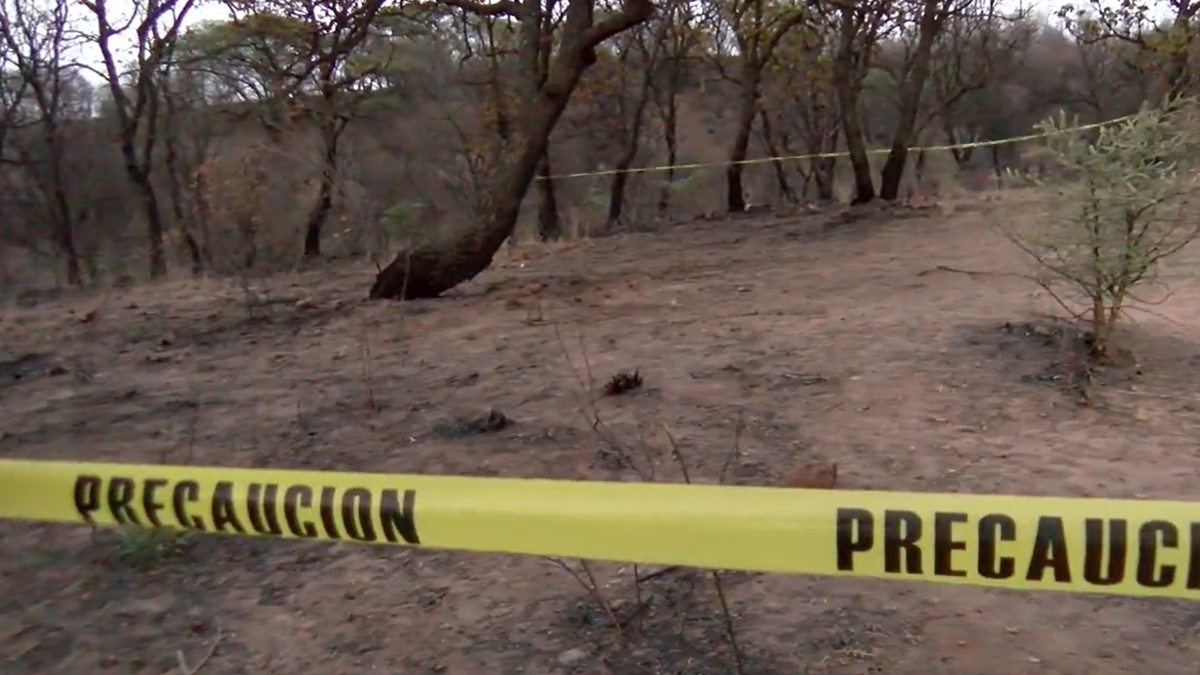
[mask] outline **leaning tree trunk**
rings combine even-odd
[[[435,297],[483,272],[491,263],[495,254],[512,232],[518,217],[521,203],[535,175],[539,161],[548,147],[549,137],[566,106],[584,71],[596,61],[595,47],[604,40],[645,21],[654,12],[650,0],[625,0],[620,11],[593,24],[593,0],[569,0],[563,27],[564,43],[550,68],[548,78],[532,98],[528,98],[514,117],[521,128],[505,151],[493,175],[495,179],[481,201],[479,212],[484,221],[448,245],[424,243],[400,252],[390,264],[379,272],[369,294],[370,298],[411,299]]]
[[[484,221],[448,246],[424,243],[400,252],[392,262],[379,272],[369,294],[372,299],[413,299],[437,297],[446,291],[475,277],[490,265],[496,252],[510,235],[517,221],[522,200],[536,172],[546,146],[549,134],[565,106],[566,96],[558,100],[549,97],[539,98],[521,111],[522,125],[529,131],[517,137],[496,171],[497,179],[489,190],[483,194],[478,212]]]

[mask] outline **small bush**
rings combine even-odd
[[[1033,234],[1018,234],[1005,228],[1006,235],[1035,261],[1038,270],[1034,278],[1062,307],[1090,321],[1093,353],[1098,359],[1107,357],[1113,331],[1123,315],[1134,288],[1154,280],[1160,261],[1188,245],[1200,231],[1200,219],[1188,211],[1188,199],[1200,186],[1197,174],[1183,163],[1200,138],[1193,102],[1179,99],[1153,109],[1147,108],[1122,122],[1102,128],[1091,138],[1071,130],[1079,124],[1062,113],[1038,125],[1038,132],[1045,134],[1046,151],[1059,168],[1056,177],[1024,177],[1047,192],[1047,208]]]
[[[167,529],[147,529],[136,527],[126,527],[118,530],[119,537],[116,554],[117,560],[137,569],[150,569],[158,566],[181,550],[187,543],[189,533]]]

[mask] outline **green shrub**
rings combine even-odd
[[[1200,221],[1188,199],[1200,186],[1196,173],[1185,163],[1199,136],[1193,101],[1180,99],[1141,112],[1089,135],[1072,130],[1079,124],[1063,113],[1040,124],[1037,130],[1045,135],[1046,152],[1057,166],[1053,177],[1025,177],[1047,192],[1046,208],[1032,234],[1019,234],[1005,227],[1007,236],[1036,262],[1038,283],[1065,308],[1089,320],[1094,356],[1107,357],[1111,339],[1135,287],[1155,279],[1159,261],[1181,250],[1198,235]]]

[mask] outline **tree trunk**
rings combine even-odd
[[[782,154],[775,142],[775,138],[770,123],[769,116],[764,108],[759,111],[763,136],[768,151],[772,158],[771,163],[781,197],[789,204],[794,204],[798,201],[796,195],[789,182],[783,161],[779,158]]]
[[[945,0],[925,0],[920,23],[920,32],[911,68],[900,85],[899,98],[900,107],[898,120],[894,131],[890,150],[881,173],[880,197],[892,202],[898,198],[909,149],[913,139],[923,91],[930,72],[933,44],[941,30],[944,14],[939,4]]]
[[[872,201],[876,197],[869,159],[857,108],[857,95],[853,93],[844,97],[839,91],[839,97],[843,111],[843,131],[854,177],[854,196],[851,204],[858,204]]]
[[[962,139],[951,122],[943,120],[943,128],[951,153],[959,170],[963,170],[967,168],[973,156],[975,146],[971,145],[961,146]],[[972,142],[978,140],[978,134],[973,134],[969,137]]]
[[[163,123],[164,163],[169,197],[176,226],[181,234],[192,261],[192,276],[200,276],[203,272],[207,262],[201,248],[192,232],[187,213],[183,191],[183,169],[181,165],[182,159],[179,150],[178,132],[175,127],[177,112],[172,94],[164,89],[161,93],[163,97],[164,107]]]
[[[479,274],[491,264],[495,254],[512,232],[518,218],[521,202],[535,174],[539,161],[548,148],[549,138],[585,70],[597,61],[595,46],[607,38],[646,21],[655,10],[649,0],[624,0],[621,10],[593,24],[593,0],[569,0],[562,29],[563,40],[545,82],[532,98],[525,99],[515,118],[521,131],[508,146],[481,201],[479,212],[484,222],[446,246],[426,242],[401,252],[378,274],[368,296],[372,298],[412,299],[436,297]]]
[[[620,223],[625,199],[625,193],[629,177],[628,171],[634,163],[639,150],[643,123],[650,92],[650,75],[645,75],[635,105],[632,118],[626,131],[625,147],[615,167],[617,171],[611,185],[606,230],[610,232]]]
[[[74,242],[74,238],[70,220],[61,220],[63,216],[60,212],[56,235],[56,244],[62,254],[66,257],[67,273],[67,281],[69,285],[78,286],[82,285],[82,276],[79,258]]]
[[[730,163],[726,170],[727,188],[727,210],[732,213],[745,211],[747,205],[743,183],[743,163],[747,158],[752,128],[758,109],[759,70],[757,64],[748,61],[742,72],[742,89],[739,106],[738,126],[735,133],[734,143],[730,153]]]
[[[153,188],[142,187],[142,197],[147,219],[147,230],[150,248],[149,266],[151,279],[158,279],[166,276],[167,268],[164,241],[164,228],[158,204],[157,195]]]
[[[668,167],[664,181],[660,191],[657,209],[660,217],[666,217],[669,213],[675,173],[674,169],[678,156],[677,119],[678,106],[676,93],[673,88],[669,94],[662,116],[663,136],[667,151],[666,163]],[[674,80],[667,85],[674,86]]]
[[[546,149],[542,154],[539,160],[537,172],[537,186],[539,195],[538,218],[538,237],[540,241],[554,241],[562,239],[563,234],[560,221],[555,186],[553,179],[549,149],[548,144]]]
[[[164,277],[167,271],[164,237],[165,229],[157,193],[147,174],[135,167],[130,169],[132,181],[138,191],[146,220],[149,249],[149,275],[152,280]]]
[[[139,161],[135,145],[137,141],[137,127],[125,116],[121,116],[122,128],[120,143],[120,148],[126,172],[138,193],[146,221],[149,252],[149,275],[152,280],[165,276],[167,269],[164,240],[164,224],[157,193],[149,175],[149,170]],[[146,146],[153,146],[153,133],[147,133]]]
[[[521,124],[531,131],[515,139],[497,172],[496,180],[482,197],[479,210],[484,222],[445,248],[423,244],[401,251],[391,263],[379,272],[369,294],[370,299],[410,299],[433,298],[458,285],[475,277],[490,265],[495,254],[512,232],[518,218],[523,197],[533,179],[551,131],[565,105],[565,100],[559,101],[546,97],[538,100],[522,111]]]
[[[871,202],[876,197],[858,105],[859,91],[859,79],[853,71],[854,67],[852,40],[850,45],[844,44],[835,65],[834,79],[842,122],[842,128],[854,177],[854,194],[852,204]]]
[[[48,124],[46,128],[46,141],[49,158],[49,166],[51,186],[50,192],[54,202],[56,246],[66,258],[68,284],[75,286],[82,285],[81,269],[73,231],[74,222],[65,185],[65,178],[62,165],[63,152],[60,135],[56,124]]]
[[[172,211],[176,226],[180,232],[192,262],[192,276],[199,276],[203,273],[206,261],[201,248],[194,236],[189,225],[184,202],[182,183],[180,176],[179,159],[176,141],[168,137],[165,141],[165,161],[167,168],[168,195],[171,200]]]
[[[333,209],[333,194],[336,186],[340,136],[345,125],[339,117],[325,121],[322,125],[321,134],[324,146],[324,154],[317,198],[307,218],[303,254],[305,258],[315,258],[321,256],[321,238],[324,227]]]

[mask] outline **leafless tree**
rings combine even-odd
[[[791,7],[778,12],[764,0],[734,0],[718,4],[712,15],[715,31],[719,36],[727,30],[727,37],[718,40],[718,44],[729,43],[737,49],[737,71],[727,75],[739,84],[738,115],[726,173],[727,193],[727,207],[730,212],[744,211],[746,207],[745,191],[743,185],[743,162],[747,159],[753,127],[762,107],[761,95],[763,72],[775,50],[788,33],[812,15],[806,6]],[[718,50],[715,62],[724,74],[723,62],[727,58]]]
[[[832,83],[836,92],[843,133],[854,176],[854,203],[870,202],[876,196],[860,109],[860,103],[864,80],[871,65],[881,39],[894,23],[893,0],[866,0],[859,2],[833,0],[828,7],[822,5],[822,11],[826,12],[829,20],[836,22],[838,39],[833,62]]]
[[[6,115],[5,127],[16,132],[10,140],[14,140],[19,162],[28,182],[38,193],[56,247],[65,260],[67,282],[72,285],[82,284],[80,260],[75,241],[75,221],[65,168],[66,157],[63,124],[68,114],[66,94],[69,86],[69,68],[66,53],[71,47],[68,36],[70,3],[66,0],[55,0],[45,4],[28,0],[4,0],[0,5],[0,34],[7,58],[5,63],[21,81],[14,93],[10,110],[14,113],[23,108],[28,109],[28,114]]]
[[[196,0],[134,0],[130,16],[123,19],[112,14],[106,0],[79,0],[93,15],[95,31],[92,37],[103,59],[103,76],[112,100],[112,110],[119,132],[119,145],[126,172],[138,194],[146,223],[149,252],[149,274],[152,279],[164,276],[167,270],[165,246],[165,220],[156,186],[152,178],[155,150],[158,140],[157,119],[161,100],[156,88],[156,82],[169,61],[170,49],[179,35],[181,26]],[[123,72],[114,48],[114,37],[129,35],[132,28],[135,54],[130,71]]]

